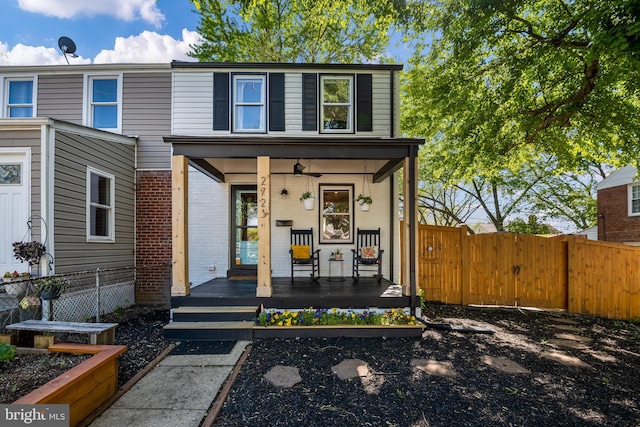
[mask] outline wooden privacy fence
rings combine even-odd
[[[587,240],[573,236],[543,237],[509,233],[503,233],[468,235],[466,226],[457,228],[425,225],[420,225],[417,238],[418,264],[418,286],[424,293],[425,300],[457,304],[477,304],[539,307],[566,310],[573,313],[597,315],[602,317],[622,319],[640,318],[640,248],[627,245]]]

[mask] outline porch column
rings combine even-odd
[[[413,296],[417,295],[416,280],[416,271],[418,263],[418,251],[416,250],[417,216],[417,158],[416,154],[404,160],[404,223],[403,258],[405,260],[402,272],[402,278],[403,294]]]
[[[271,222],[270,207],[271,203],[270,180],[270,157],[266,156],[257,157],[257,175],[258,209],[258,251],[257,282],[256,297],[272,297],[271,269]]]
[[[172,279],[171,296],[185,296],[190,294],[188,271],[188,160],[186,156],[178,155],[172,157]]]

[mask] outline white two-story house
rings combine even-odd
[[[11,242],[23,240],[45,241],[52,260],[42,273],[64,273],[95,268],[135,265],[137,273],[137,299],[141,302],[167,302],[169,295],[188,295],[191,287],[220,276],[249,275],[257,277],[256,295],[270,297],[272,278],[290,276],[290,229],[313,229],[315,245],[325,259],[337,248],[342,248],[349,266],[357,229],[380,229],[380,250],[384,250],[383,277],[402,284],[407,294],[415,292],[414,223],[417,151],[422,140],[402,138],[399,125],[399,65],[277,64],[242,64],[174,62],[170,64],[133,64],[9,67],[0,67],[2,110],[0,117],[0,213],[5,219],[0,237],[0,270],[13,270]],[[307,190],[317,197],[315,207],[307,211],[298,198]],[[355,199],[361,193],[374,199],[370,212],[361,211]],[[401,249],[399,211],[404,208],[406,245]],[[329,274],[327,262],[321,264],[320,277]],[[341,200],[340,213],[327,207]],[[404,206],[397,201],[404,186]]]

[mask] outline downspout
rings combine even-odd
[[[391,174],[389,178],[391,199],[389,206],[390,222],[389,226],[390,232],[389,240],[390,244],[389,247],[391,248],[389,257],[390,273],[389,271],[390,280],[394,281],[393,280],[394,276],[395,246],[395,233],[397,205],[397,195],[395,191],[394,184],[393,174]]]
[[[54,187],[53,183],[55,170],[54,164],[55,134],[55,129],[50,119],[46,124],[42,125],[41,130],[41,203],[40,214],[46,226],[41,225],[41,242],[47,242],[46,251],[50,256],[43,265],[43,270],[39,273],[44,276],[53,274],[55,270],[53,263],[55,251],[55,241],[54,237],[55,233],[54,214],[54,199],[53,195]]]

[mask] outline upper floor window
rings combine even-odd
[[[117,76],[90,76],[88,79],[88,86],[87,98],[88,100],[86,125],[99,129],[118,131],[120,130],[121,116],[121,79]]]
[[[326,133],[330,132],[343,133],[353,132],[353,76],[321,76],[321,113],[321,131]]]
[[[233,75],[233,132],[266,132],[266,80],[264,75]]]
[[[32,79],[13,79],[7,80],[6,87],[6,117],[20,118],[27,117],[33,117],[34,109],[33,101],[34,97],[33,90],[34,85]]]
[[[115,217],[115,176],[105,173],[89,167],[87,170],[87,241],[114,241]]]
[[[629,185],[629,216],[636,215],[640,215],[640,184]]]

